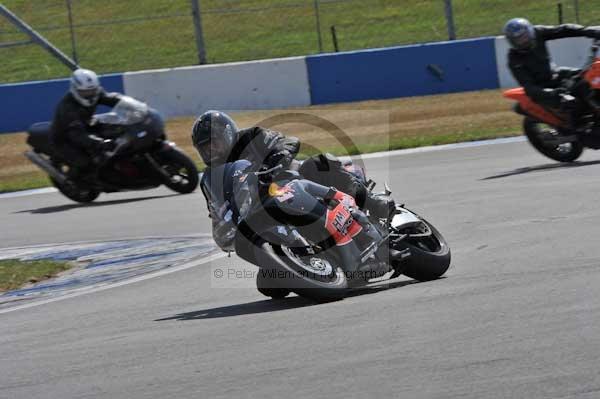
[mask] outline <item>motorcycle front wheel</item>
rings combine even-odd
[[[427,281],[437,279],[446,273],[451,263],[451,252],[449,247],[441,233],[431,224],[424,219],[413,213],[419,220],[419,222],[397,232],[407,235],[392,249],[401,250],[410,250],[410,256],[400,261],[398,265],[392,264],[396,270],[408,277],[420,281]]]
[[[183,194],[187,194],[193,192],[197,187],[199,180],[198,170],[193,162],[187,155],[176,149],[173,149],[160,155],[160,165],[170,176],[170,178],[164,180],[164,184],[173,191]]]

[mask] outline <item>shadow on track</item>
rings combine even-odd
[[[169,194],[171,195],[154,196],[117,200],[98,202],[94,202],[86,204],[74,203],[63,205],[46,207],[26,210],[12,212],[16,214],[20,213],[43,214],[62,212],[74,209],[83,208],[90,208],[114,205],[122,204],[141,201],[165,198],[176,196],[181,194]]]
[[[302,297],[295,296],[277,300],[268,299],[247,303],[207,309],[179,314],[169,317],[153,320],[156,321],[167,321],[172,320],[183,321],[207,319],[230,317],[244,315],[264,313],[298,308],[319,305],[319,303],[313,301]],[[413,280],[409,280],[380,285],[378,286],[353,289],[347,294],[346,298],[377,293],[389,289],[401,287],[420,282]]]
[[[264,300],[240,304],[202,310],[184,313],[165,318],[154,320],[157,321],[162,321],[175,320],[182,321],[206,319],[219,318],[278,311],[314,305],[315,303],[307,299],[299,297],[292,297],[280,300]]]
[[[553,163],[540,165],[529,167],[520,168],[507,172],[496,175],[491,176],[480,179],[481,180],[489,180],[502,178],[535,172],[539,172],[560,169],[580,167],[596,165],[600,165],[600,160],[595,161],[578,162],[566,163]]]

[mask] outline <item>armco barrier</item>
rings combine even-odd
[[[306,65],[303,57],[290,58],[178,68],[161,70],[126,73],[124,77],[125,92],[129,95],[147,102],[167,117],[190,115],[196,115],[209,109],[238,110],[269,109],[310,105],[310,98]]]
[[[56,105],[68,90],[69,84],[69,79],[59,79],[61,80],[41,81],[13,84],[0,85],[0,132],[13,132],[26,130],[33,122],[51,120]],[[101,83],[107,91],[123,91],[122,74],[100,76]]]
[[[565,39],[557,40],[547,42],[548,48],[554,63],[560,66],[580,68],[585,64],[589,57],[592,43],[592,39],[582,38],[569,38]],[[509,49],[509,45],[505,38],[502,36],[495,39],[495,45],[499,79],[500,87],[507,88],[518,86],[511,73],[508,67],[507,54]]]
[[[310,56],[306,58],[312,99],[312,104],[319,104],[423,95],[498,88],[499,84],[498,80],[494,37],[477,39],[435,43],[333,54]]]

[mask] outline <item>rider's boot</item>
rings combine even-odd
[[[566,122],[567,128],[571,131],[577,132],[583,128],[584,126],[581,116],[580,110],[581,106],[580,102],[575,97],[571,95],[566,94],[561,96],[560,111],[564,113],[567,118]]]

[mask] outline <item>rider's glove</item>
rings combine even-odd
[[[268,159],[268,161],[269,167],[273,167],[278,165],[282,165],[284,169],[285,169],[289,166],[293,159],[293,158],[292,154],[288,151],[287,150],[283,150],[271,155]]]

